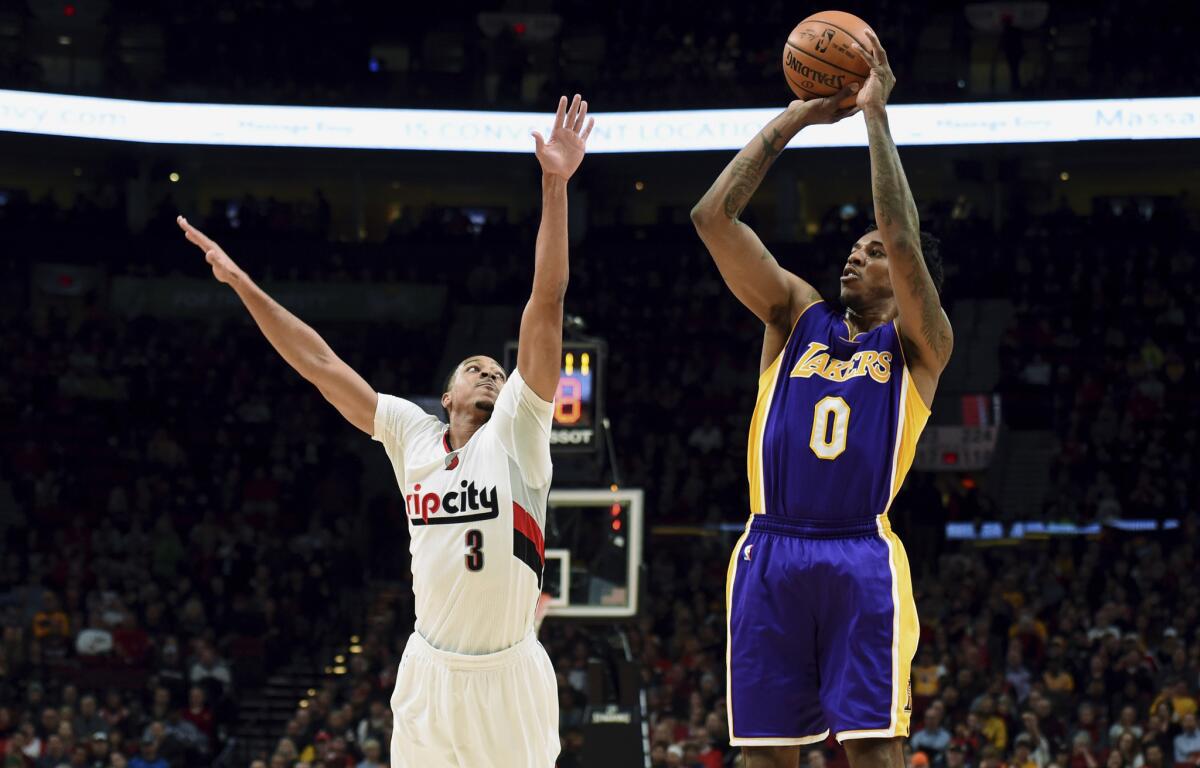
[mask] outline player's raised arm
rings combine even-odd
[[[692,210],[691,217],[701,238],[710,252],[725,282],[741,302],[766,324],[790,329],[796,312],[819,297],[811,285],[781,267],[753,231],[738,218],[770,167],[787,144],[800,130],[809,125],[834,123],[856,112],[855,108],[841,109],[838,103],[854,93],[855,85],[826,98],[793,102],[738,153]]]
[[[521,319],[517,367],[528,386],[544,401],[553,401],[559,377],[562,342],[563,308],[569,273],[568,254],[567,183],[582,161],[594,120],[587,118],[587,104],[577,93],[569,105],[565,95],[560,99],[553,128],[548,139],[534,131],[535,153],[542,170],[542,216],[536,241],[533,286]]]
[[[918,212],[891,134],[885,104],[896,81],[885,51],[875,35],[868,29],[866,35],[871,45],[870,51],[856,43],[852,46],[872,70],[857,98],[857,103],[864,113],[868,134],[872,181],[872,190],[877,224],[888,260],[892,286],[899,313],[899,326],[907,348],[916,351],[918,359],[911,361],[915,371],[933,375],[935,381],[947,363],[953,347],[952,330],[921,252]]]
[[[187,239],[202,250],[217,279],[233,288],[266,338],[289,365],[308,381],[316,386],[324,397],[351,423],[369,435],[373,434],[377,395],[364,379],[337,356],[319,334],[276,302],[252,281],[224,251],[220,246],[179,215],[177,222]]]

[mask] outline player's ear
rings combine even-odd
[[[442,395],[441,400],[442,407],[448,411],[451,401],[451,396],[449,392],[447,392]]]

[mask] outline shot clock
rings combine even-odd
[[[600,445],[598,432],[603,415],[602,401],[603,365],[606,344],[601,341],[564,341],[560,366],[560,376],[555,395],[555,405],[551,436],[551,449],[557,453],[596,451]],[[509,371],[516,367],[517,343],[511,341],[506,344],[504,366]]]

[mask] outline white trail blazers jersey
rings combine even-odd
[[[544,564],[544,532],[547,498],[551,480],[550,433],[554,405],[541,400],[515,370],[498,395],[492,417],[459,450],[451,452],[446,425],[411,402],[379,393],[373,439],[383,443],[406,501],[415,600],[416,630],[433,648],[460,654],[488,654],[513,646],[532,632]]]

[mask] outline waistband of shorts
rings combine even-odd
[[[848,520],[821,520],[785,517],[778,515],[758,514],[752,516],[749,526],[749,531],[812,539],[852,538],[878,535],[882,532],[890,532],[891,526],[886,515]]]
[[[415,652],[435,660],[440,664],[450,669],[476,670],[501,668],[513,664],[537,645],[536,635],[532,632],[512,646],[495,652],[484,654],[460,654],[436,648],[414,630],[408,642],[408,647]]]

